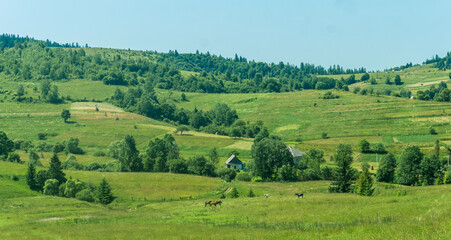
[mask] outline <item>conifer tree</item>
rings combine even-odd
[[[231,192],[231,198],[238,198],[239,197],[239,193],[237,189],[235,188],[237,187],[233,187],[232,191]]]
[[[335,176],[335,181],[332,182],[329,188],[329,191],[332,192],[345,193],[350,191],[350,187],[352,183],[353,174],[351,164],[353,160],[352,157],[352,149],[350,145],[346,144],[338,144],[337,151],[334,157],[335,161],[336,161],[337,165]]]
[[[26,181],[31,190],[36,190],[36,170],[33,164],[29,164],[26,177]]]
[[[104,205],[106,205],[110,203],[114,200],[114,197],[111,191],[111,188],[109,184],[106,180],[107,179],[103,178],[98,188],[97,192],[98,202]]]
[[[252,188],[249,189],[248,197],[254,197],[255,195],[253,192]]]
[[[367,196],[372,196],[373,192],[374,192],[373,183],[373,179],[370,173],[369,172],[369,165],[365,162],[362,166],[362,172],[356,182],[356,193],[360,195]]]
[[[48,169],[50,179],[56,179],[58,180],[60,184],[64,183],[68,180],[65,178],[65,174],[62,170],[61,162],[58,157],[56,153],[55,152],[50,161],[50,165],[49,170]]]

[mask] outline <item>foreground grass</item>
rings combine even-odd
[[[327,194],[327,182],[279,183],[233,183],[244,195],[244,190],[252,186],[258,193],[255,198],[240,197],[235,199],[225,198],[221,206],[204,207],[203,200],[212,200],[213,196],[192,200],[150,202],[138,205],[119,205],[108,207],[82,202],[72,199],[42,196],[23,189],[22,181],[3,180],[1,186],[7,181],[11,192],[22,192],[17,195],[8,193],[0,195],[0,212],[2,216],[0,223],[0,239],[44,239],[53,238],[76,239],[129,239],[142,238],[165,239],[298,239],[324,238],[343,239],[384,239],[388,237],[392,239],[449,239],[451,235],[451,206],[448,201],[451,197],[451,185],[420,187],[397,187],[386,190],[383,185],[378,185],[378,190],[375,197],[363,197],[352,194]],[[293,190],[305,190],[305,198],[298,199],[293,194]],[[271,196],[267,199],[261,195],[263,191]]]

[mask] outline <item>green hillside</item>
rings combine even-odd
[[[450,56],[428,60],[422,65],[407,65],[380,72],[366,73],[366,69],[344,69],[339,66],[328,68],[304,63],[299,66],[249,61],[240,55],[230,59],[208,53],[185,54],[82,47],[7,35],[0,35],[0,223],[0,239],[121,239],[125,238],[176,239],[324,239],[386,239],[451,239],[451,184],[451,170],[446,159],[451,153],[451,130],[450,72],[447,60]],[[224,163],[233,153],[244,162],[245,171],[238,172],[224,167]],[[349,187],[345,193],[331,193],[331,182],[339,181],[344,176]],[[380,175],[392,155],[395,163],[390,181],[381,180]],[[103,179],[110,185],[113,198],[107,203],[101,201]],[[295,163],[286,150],[289,145],[305,153],[299,163]],[[366,175],[372,184],[370,196],[359,195]],[[60,169],[65,173],[64,183],[56,181]],[[222,201],[222,205],[206,206],[206,201]],[[70,111],[70,118],[62,120],[63,110]],[[411,178],[403,176],[410,167],[414,170]],[[31,165],[35,167],[35,176],[30,179]],[[362,171],[364,163],[368,163],[369,172]],[[369,142],[367,150],[363,148],[364,138]],[[401,83],[397,85],[393,81],[399,75]],[[304,193],[300,199],[294,193]],[[269,174],[263,176],[263,167]]]

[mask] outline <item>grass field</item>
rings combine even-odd
[[[115,193],[121,201],[109,207],[102,206],[65,198],[43,196],[27,189],[24,180],[14,181],[2,175],[0,181],[2,188],[0,192],[0,212],[2,216],[0,223],[0,239],[44,239],[53,238],[76,239],[133,238],[174,239],[265,239],[322,238],[345,239],[384,239],[388,236],[393,239],[449,239],[451,235],[451,206],[449,202],[451,195],[451,185],[420,187],[403,187],[379,184],[374,197],[363,197],[352,194],[327,194],[328,182],[323,181],[294,183],[255,183],[235,182],[230,185],[239,189],[241,196],[235,199],[225,198],[221,206],[204,207],[204,200],[218,199],[217,188],[221,182],[209,189],[201,189],[206,195],[190,200],[162,201],[174,192],[180,195],[183,191],[173,187],[180,184],[176,178],[158,176],[171,174],[146,173],[148,180],[153,179],[163,188],[171,189],[170,193],[163,191],[151,181],[138,182],[133,180],[127,184],[127,189],[116,186]],[[130,200],[130,194],[138,192],[144,188],[154,189],[148,193],[149,199],[160,199],[155,201]],[[124,180],[125,175],[113,174],[108,178],[112,184]],[[257,196],[253,198],[244,197],[251,186]],[[298,199],[292,192],[303,191],[306,197]],[[196,182],[187,176],[179,175],[185,180],[185,184]],[[207,178],[199,177],[204,183],[210,180]],[[269,198],[263,197],[263,193],[269,194]],[[80,178],[85,174],[80,171]],[[1,163],[2,167],[10,167]]]

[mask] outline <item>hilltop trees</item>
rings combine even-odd
[[[350,188],[352,183],[353,175],[354,175],[352,169],[351,164],[353,160],[352,157],[352,149],[350,145],[344,144],[339,144],[337,148],[336,152],[334,156],[335,162],[337,163],[337,167],[335,170],[335,177],[334,181],[330,184],[329,191],[332,192],[345,193],[350,191]]]

